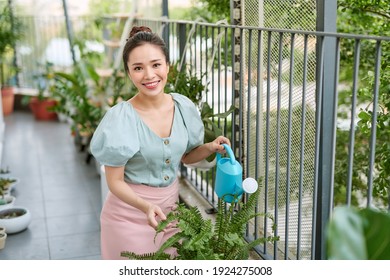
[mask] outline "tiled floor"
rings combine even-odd
[[[0,259],[15,260],[37,259],[41,260],[58,259],[100,259],[100,237],[99,218],[101,206],[100,181],[94,162],[86,164],[86,152],[80,152],[71,135],[69,124],[50,121],[35,121],[32,115],[27,112],[16,111],[9,116],[5,117],[5,143],[2,161],[2,168],[9,166],[13,176],[20,178],[20,182],[12,193],[16,198],[15,206],[22,206],[31,210],[32,220],[29,226],[25,231],[8,236],[4,250],[0,250]]]

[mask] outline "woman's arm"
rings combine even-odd
[[[218,136],[214,141],[198,146],[182,157],[182,162],[185,164],[190,164],[198,162],[206,158],[212,154],[216,152],[220,153],[224,153],[226,152],[222,144],[226,144],[231,145],[229,139],[223,136]]]
[[[158,223],[156,219],[157,215],[161,220],[166,220],[166,216],[158,206],[148,202],[137,195],[128,185],[124,180],[124,167],[115,167],[105,166],[105,173],[107,182],[110,192],[126,203],[140,210],[146,214],[148,222],[152,227],[156,228]]]

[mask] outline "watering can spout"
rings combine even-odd
[[[229,157],[223,157],[219,154],[217,154],[216,176],[215,181],[215,191],[218,197],[229,203],[239,200],[244,192],[251,193],[255,192],[257,189],[257,182],[252,178],[248,178],[242,181],[242,167],[238,161],[236,160],[232,150],[227,144],[223,144],[224,147]]]

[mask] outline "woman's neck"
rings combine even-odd
[[[149,110],[160,109],[170,104],[172,99],[169,94],[162,93],[156,96],[147,96],[139,93],[129,100],[129,101],[133,106],[139,110],[145,111]]]

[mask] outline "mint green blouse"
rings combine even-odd
[[[125,166],[125,181],[136,184],[143,184],[155,187],[164,187],[169,185],[176,179],[181,159],[183,155],[199,145],[203,144],[204,134],[204,128],[199,113],[194,104],[191,100],[184,96],[176,93],[171,93],[175,106],[173,123],[170,136],[165,138],[161,138],[152,131],[142,120],[130,102],[124,101],[117,104],[108,110],[98,126],[91,141],[91,152],[100,164],[110,166]]]

